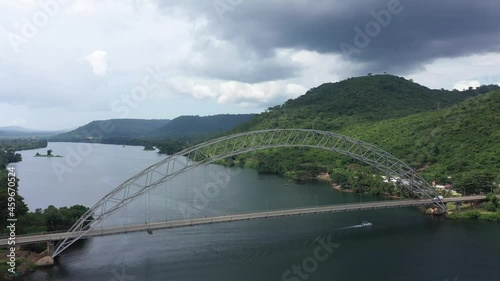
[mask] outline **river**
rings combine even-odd
[[[192,280],[377,280],[383,281],[426,280],[434,281],[455,280],[499,280],[500,268],[500,224],[474,221],[449,221],[424,215],[418,208],[404,208],[256,220],[155,231],[152,235],[137,233],[96,238],[77,242],[58,257],[56,267],[38,270],[25,279],[30,281],[47,280],[137,281]],[[111,226],[178,219],[185,217],[197,217],[361,201],[386,200],[379,198],[335,191],[326,182],[314,181],[298,184],[278,176],[262,175],[251,169],[227,168],[210,164],[207,168],[196,170],[161,187],[109,218],[105,226]],[[141,170],[165,157],[153,151],[143,151],[141,147],[114,145],[93,145],[89,147],[73,143],[49,143],[48,148],[21,152],[24,161],[15,164],[17,175],[21,179],[19,190],[31,211],[53,205],[59,207],[80,204],[90,207],[112,189]],[[49,147],[56,154],[65,155],[60,158],[33,157],[37,152],[44,154]],[[373,227],[358,227],[363,220],[373,222]]]

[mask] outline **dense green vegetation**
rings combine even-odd
[[[438,111],[414,115],[398,119],[385,120],[372,125],[362,124],[346,128],[343,132],[347,135],[373,143],[400,158],[415,168],[420,169],[427,178],[445,182],[450,175],[453,183],[472,192],[476,189],[482,189],[487,193],[492,187],[491,181],[498,180],[500,165],[500,143],[496,140],[500,139],[500,115],[498,114],[500,106],[500,91],[495,91],[463,102],[449,108]]]
[[[18,220],[19,229],[19,233],[42,233],[54,231],[66,231],[90,208],[80,205],[76,205],[69,207],[65,207],[57,208],[51,205],[44,209],[36,209],[35,212],[28,212]]]
[[[473,210],[471,211],[455,212],[448,215],[447,217],[451,219],[464,219],[479,220],[483,220],[496,222],[500,222],[500,211],[494,212],[482,212],[478,210]]]
[[[338,132],[374,144],[401,159],[422,173],[429,180],[436,180],[440,183],[453,183],[458,190],[465,189],[466,193],[487,192],[493,189],[493,181],[499,182],[500,158],[500,117],[498,113],[500,106],[500,91],[484,94],[490,90],[499,89],[496,85],[486,86],[461,92],[457,91],[431,90],[402,78],[388,75],[379,75],[349,79],[335,84],[326,84],[311,90],[305,95],[272,108],[250,121],[235,128],[232,132],[269,128],[311,128]],[[373,177],[374,171],[348,158],[317,150],[301,148],[295,149],[287,148],[268,150],[234,157],[225,162],[230,165],[241,165],[257,168],[260,172],[286,175],[298,179],[315,176],[319,173],[328,172],[335,181],[342,183],[343,187],[356,189],[361,192],[368,190],[375,193],[398,193],[392,187],[381,183],[379,177]]]
[[[487,195],[487,201],[481,204],[478,209],[462,211],[463,212],[453,212],[447,216],[448,218],[455,219],[463,219],[484,220],[498,222],[500,222],[500,199],[492,193]]]
[[[184,138],[180,139],[176,139],[163,141],[159,141],[157,142],[157,146],[159,150],[160,153],[170,155],[180,151],[191,146],[193,144],[201,142],[201,139],[195,138],[191,139]]]
[[[22,138],[8,138],[4,139],[0,139],[0,150],[9,151],[18,151],[35,149],[47,147],[47,141],[44,139]],[[15,161],[10,161],[13,162]]]

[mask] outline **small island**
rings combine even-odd
[[[39,154],[41,153],[35,153],[37,154],[33,157],[64,157],[60,155],[54,155],[52,154],[53,150],[52,149],[48,149],[50,150],[47,150],[47,154],[45,155]]]

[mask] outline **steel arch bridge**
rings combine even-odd
[[[437,199],[433,201],[441,210],[448,211],[446,206],[439,198],[435,190],[420,176],[410,167],[395,157],[371,144],[343,135],[330,132],[307,129],[272,129],[240,133],[222,137],[199,144],[172,155],[147,168],[118,186],[102,198],[77,221],[67,232],[76,233],[74,237],[64,239],[57,244],[52,257],[55,257],[100,223],[108,216],[127,205],[135,199],[157,187],[168,180],[197,167],[205,165],[224,158],[249,152],[273,148],[288,147],[305,147],[323,149],[351,157],[369,165],[392,177],[399,177],[403,187],[410,191],[415,197]]]

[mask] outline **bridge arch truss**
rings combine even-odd
[[[221,159],[249,152],[273,148],[288,147],[305,147],[321,149],[341,154],[363,162],[391,177],[398,177],[403,184],[401,185],[417,197],[434,199],[438,197],[436,191],[419,175],[410,167],[392,155],[368,143],[336,133],[309,129],[272,129],[240,133],[222,137],[199,144],[169,156],[135,175],[115,188],[101,199],[80,218],[68,231],[74,235],[59,242],[56,246],[53,257],[58,255],[79,239],[95,226],[100,224],[105,218],[165,182],[185,172]],[[446,205],[440,200],[434,200],[435,204],[442,210],[447,211]]]

